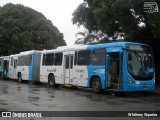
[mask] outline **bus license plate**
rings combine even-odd
[[[148,90],[149,89],[145,86],[143,86],[142,89],[144,91]]]

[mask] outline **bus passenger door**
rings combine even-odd
[[[14,59],[13,62],[13,78],[16,79],[17,79],[17,59]]]
[[[8,60],[4,60],[4,65],[3,76],[8,77],[8,73],[9,65],[9,61]]]
[[[73,55],[66,55],[65,58],[65,73],[64,80],[65,82],[63,83],[68,84],[72,84],[73,68]]]
[[[4,69],[3,71],[4,67],[4,59],[2,58],[0,58],[0,79],[3,79],[3,73]]]
[[[120,89],[120,82],[121,78],[120,78],[122,73],[120,67],[121,69],[120,60],[121,62],[120,56],[120,52],[109,52],[108,54],[107,52],[106,59],[106,81],[107,89],[111,89],[119,91]]]

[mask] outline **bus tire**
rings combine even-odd
[[[50,87],[54,87],[55,85],[55,78],[53,74],[51,74],[50,76],[49,74],[48,80],[48,84]]]
[[[22,77],[21,73],[18,73],[18,82],[21,83],[22,83]]]
[[[100,93],[102,90],[102,86],[99,78],[97,77],[93,79],[91,84],[92,86],[92,91],[96,93]]]

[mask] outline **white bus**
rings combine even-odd
[[[41,52],[39,51],[31,50],[33,51],[28,51],[22,52],[18,54],[14,55],[10,55],[9,66],[9,78],[14,79],[18,79],[19,82],[22,82],[22,80],[28,80],[32,82],[33,82],[39,81],[40,71],[40,60]]]

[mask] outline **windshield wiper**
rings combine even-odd
[[[137,51],[134,50],[134,53],[138,61],[141,65],[142,67],[142,60],[140,56],[141,55],[138,55]]]

